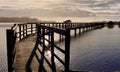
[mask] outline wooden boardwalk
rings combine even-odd
[[[81,34],[81,32],[84,32],[88,31],[93,30],[104,27],[104,23],[67,23],[69,24],[63,23],[24,23],[22,24],[14,24],[14,26],[7,30],[7,44],[8,62],[8,71],[11,72],[47,72],[61,72],[61,71],[55,63],[55,58],[64,66],[64,70],[65,72],[69,72],[70,71],[69,67],[70,65],[69,60],[70,62],[70,33],[72,29],[74,32],[74,34],[75,38],[77,34],[77,30],[79,30],[79,34]],[[55,34],[56,32],[59,36],[59,42],[63,41],[63,38],[65,41],[64,45],[65,43],[64,49],[56,45],[55,39]],[[63,61],[60,57],[59,57],[57,53],[54,52],[55,48],[56,49],[62,53],[65,56]],[[49,50],[51,54],[51,56],[50,58],[46,51],[47,50]],[[16,40],[19,40],[17,43]],[[48,38],[44,37],[47,36]],[[37,36],[36,34],[37,32]],[[47,43],[45,43],[46,41]],[[48,43],[48,45],[46,44]]]
[[[38,57],[39,55],[39,59],[41,56],[39,52],[40,51],[36,51],[38,50],[34,47],[36,42],[36,35],[32,35],[24,39],[19,42],[17,42],[15,46],[16,48],[16,57],[14,67],[14,72],[31,72],[29,71],[34,72],[38,72],[39,70],[40,63],[39,62],[37,58],[36,57],[36,53]],[[52,72],[51,69],[50,70],[47,64],[47,63],[44,62],[44,66],[47,70],[45,71],[50,72]],[[57,66],[56,68],[57,72],[61,72],[59,68]],[[48,59],[51,58],[47,56],[47,53],[46,55]]]

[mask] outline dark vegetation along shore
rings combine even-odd
[[[17,23],[22,22],[26,22],[24,23],[29,22],[35,22],[36,24],[36,22],[40,23],[41,22],[46,23],[57,22],[55,21],[47,21],[41,20],[37,18],[25,17],[0,17],[0,23],[14,23],[19,22]],[[120,21],[102,21],[100,22],[111,24],[120,24]],[[67,20],[63,21],[63,23],[72,23],[72,21],[70,20]],[[79,22],[78,21],[78,23],[79,23]],[[93,23],[94,23],[94,22],[93,21]],[[96,23],[96,22],[95,21],[95,23]],[[99,23],[99,22],[98,21],[98,23]]]
[[[54,21],[44,21],[40,20],[37,18],[24,17],[0,17],[0,23],[7,23],[5,22],[9,23],[20,22],[56,22]]]

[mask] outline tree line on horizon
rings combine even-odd
[[[37,22],[42,21],[36,18],[24,17],[0,17],[0,22]]]
[[[23,17],[0,17],[0,22],[57,22],[55,21],[44,21],[40,20],[37,18]],[[108,23],[112,24],[110,23],[119,24],[120,24],[120,21],[102,21],[102,22],[110,24]],[[63,23],[72,23],[72,21],[70,20],[67,20],[63,21]]]

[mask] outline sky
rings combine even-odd
[[[53,21],[63,21],[69,19],[73,21],[74,22],[81,22],[98,21],[111,21],[109,20],[115,21],[119,21],[120,19],[120,0],[0,0],[0,17],[36,17],[42,20]]]

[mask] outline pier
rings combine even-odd
[[[8,71],[11,72],[48,72],[60,72],[64,71],[66,72],[73,71],[69,69],[70,53],[70,41],[74,36],[74,38],[78,36],[76,35],[80,35],[83,33],[89,32],[89,31],[98,29],[103,27],[106,25],[103,23],[97,23],[91,22],[93,23],[30,23],[14,24],[14,26],[10,29],[7,30],[7,41],[8,65]],[[55,54],[55,49],[61,52],[64,56],[64,60],[60,58],[57,54],[56,52]],[[55,59],[57,59],[64,67],[62,71],[56,63],[55,64]],[[63,42],[65,46],[64,45],[64,49],[58,46],[57,44]],[[58,39],[55,39],[55,34],[59,35],[58,36]],[[71,31],[74,31],[74,35],[72,36],[71,35]],[[49,53],[49,54],[47,53],[48,51]],[[50,57],[49,55],[50,53]]]

